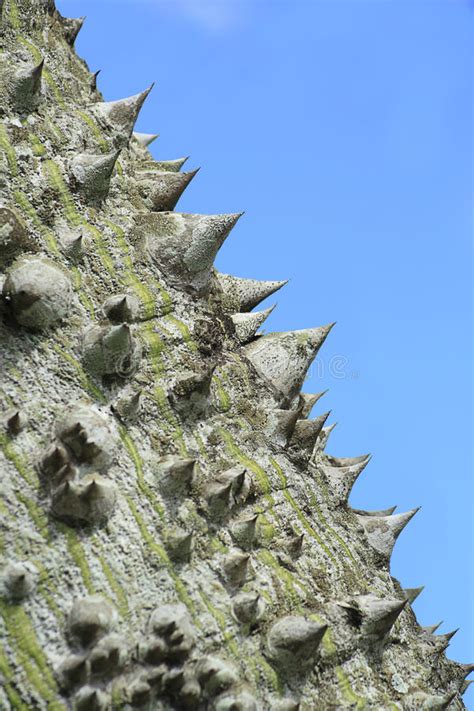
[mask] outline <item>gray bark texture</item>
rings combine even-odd
[[[325,415],[307,418],[320,395],[300,394],[306,373],[332,326],[256,336],[269,311],[251,311],[284,283],[248,280],[215,272],[212,261],[240,215],[197,215],[174,212],[175,203],[195,173],[180,172],[185,160],[155,161],[146,147],[154,136],[132,133],[147,92],[116,102],[103,102],[86,63],[75,55],[74,41],[83,21],[61,17],[51,0],[2,0],[0,66],[0,339],[1,349],[0,708],[5,710],[212,709],[216,711],[376,709],[417,711],[421,709],[464,709],[461,697],[471,667],[446,660],[449,637],[419,626],[410,605],[420,590],[404,589],[390,574],[390,554],[398,536],[416,511],[406,513],[353,511],[347,503],[351,488],[370,457],[338,458],[325,452],[330,432]]]

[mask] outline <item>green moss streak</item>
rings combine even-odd
[[[0,147],[4,152],[6,156],[10,171],[13,177],[16,177],[18,174],[18,169],[15,152],[9,140],[8,135],[6,129],[4,125],[0,125]]]
[[[49,575],[39,559],[34,559],[33,562],[40,574],[40,578],[38,586],[38,590],[57,619],[62,624],[64,614],[57,604],[53,596],[55,594],[57,594],[57,589],[49,580]]]
[[[123,261],[125,268],[125,278],[123,281],[124,284],[133,288],[137,296],[143,304],[146,319],[155,317],[155,299],[154,295],[148,287],[136,276],[134,266],[130,254],[130,248],[126,240],[124,230],[119,226],[109,220],[104,219],[104,223],[113,231],[117,239],[118,244],[122,253]]]
[[[294,605],[299,605],[301,602],[301,597],[297,592],[294,585],[298,585],[304,593],[305,597],[308,592],[307,588],[298,580],[293,577],[290,572],[281,566],[269,550],[262,550],[257,554],[263,563],[274,569],[277,576],[284,583],[288,596]]]
[[[150,322],[143,325],[140,329],[140,333],[148,345],[150,361],[154,372],[157,376],[161,376],[164,370],[164,368],[162,356],[164,352],[164,344],[154,330],[153,323]]]
[[[90,224],[79,215],[79,219],[81,223],[88,231],[92,237],[101,261],[107,271],[112,277],[116,278],[116,270],[112,259],[110,256],[108,248],[101,232],[97,228]]]
[[[237,459],[240,463],[251,471],[256,476],[261,494],[270,494],[271,490],[271,483],[265,471],[257,463],[242,452],[235,443],[231,434],[222,428],[219,428],[219,432],[221,437],[225,443],[229,454]]]
[[[15,495],[18,501],[25,506],[28,512],[30,520],[34,523],[38,531],[46,541],[50,542],[50,534],[48,528],[48,519],[42,509],[41,509],[22,492],[16,490]]]
[[[75,112],[77,116],[83,120],[87,125],[91,131],[95,138],[102,152],[107,153],[109,150],[109,146],[107,142],[104,138],[101,130],[95,120],[89,115],[85,112],[80,110],[76,110]]]
[[[57,255],[61,254],[54,235],[42,222],[25,194],[20,191],[14,191],[14,197],[16,202],[23,212],[32,222],[45,240],[49,249],[53,254]]]
[[[146,496],[153,509],[163,521],[165,518],[165,513],[164,509],[157,499],[153,492],[146,482],[144,477],[143,464],[138,451],[133,441],[130,436],[123,427],[120,427],[120,436],[125,447],[134,465],[137,477],[137,482],[139,490]]]
[[[42,143],[37,135],[33,133],[29,133],[28,137],[30,142],[32,146],[33,152],[35,156],[40,157],[46,154],[46,149]]]
[[[174,307],[172,299],[168,292],[165,289],[158,281],[154,280],[154,284],[159,291],[162,299],[163,304],[162,311],[163,314],[168,314],[174,310]]]
[[[282,696],[284,692],[284,685],[280,678],[274,669],[266,660],[263,655],[253,650],[252,655],[246,660],[252,667],[253,672],[257,682],[257,689],[260,685],[260,679],[257,677],[259,669],[266,679],[269,685],[278,695]]]
[[[338,681],[339,686],[346,700],[351,703],[351,707],[354,708],[353,704],[356,704],[355,708],[361,711],[367,707],[367,700],[359,696],[355,693],[351,687],[348,679],[341,667],[335,667],[336,674]]]
[[[10,682],[14,680],[14,674],[9,665],[7,658],[0,649],[0,673],[4,680],[4,689],[8,698],[12,708],[15,711],[30,711],[30,707],[28,705],[24,704],[20,697],[12,686]]]
[[[18,9],[15,0],[9,0],[9,20],[11,25],[13,29],[18,30],[20,27],[20,21]]]
[[[98,558],[105,576],[111,589],[114,594],[120,614],[125,618],[128,616],[129,611],[127,595],[115,576],[112,570],[102,555],[99,555]]]
[[[56,701],[57,687],[46,658],[39,645],[31,622],[23,607],[0,601],[0,612],[19,662],[24,669],[29,681],[43,699],[50,703],[49,709],[66,709],[63,705]]]
[[[28,466],[24,463],[22,458],[15,450],[10,440],[6,434],[0,431],[0,446],[5,456],[13,465],[23,479],[31,486],[35,488],[39,487],[39,481],[34,471],[30,470]]]
[[[231,405],[231,401],[230,397],[223,387],[221,379],[214,373],[212,380],[215,386],[216,391],[219,404],[219,412],[226,412],[230,409]]]
[[[199,617],[196,614],[194,604],[189,595],[184,585],[174,570],[170,560],[165,550],[161,545],[157,544],[153,537],[148,530],[133,501],[128,497],[126,497],[127,503],[140,531],[142,538],[150,551],[156,555],[164,567],[166,567],[174,583],[178,597],[186,606],[193,617],[195,624],[200,627]]]
[[[69,353],[64,350],[57,344],[53,344],[52,346],[59,356],[73,367],[77,374],[82,388],[91,394],[93,397],[101,402],[105,402],[106,398],[100,389],[92,383],[79,362]]]
[[[91,572],[81,544],[77,532],[66,525],[59,522],[58,526],[58,530],[64,534],[69,552],[77,567],[79,568],[84,585],[89,593],[90,594],[95,594],[96,590],[92,580]]]
[[[357,564],[356,560],[345,542],[333,528],[329,525],[324,516],[313,492],[310,492],[310,498],[311,504],[315,510],[322,524],[331,535],[336,539],[339,544],[343,549],[346,555],[352,560],[354,564]]]
[[[43,165],[47,179],[51,187],[58,195],[62,203],[66,220],[70,226],[75,227],[79,226],[82,222],[82,218],[78,212],[58,167],[54,161],[50,160],[44,161]]]
[[[280,466],[273,457],[269,459],[275,469],[280,479],[283,486],[283,494],[295,512],[302,526],[317,542],[334,564],[338,566],[338,562],[330,550],[321,538],[311,526],[291,494],[288,488],[287,480]]]
[[[239,659],[241,655],[238,646],[235,641],[232,633],[227,630],[227,619],[225,615],[214,607],[206,595],[203,590],[199,590],[199,594],[205,606],[216,621],[222,633],[226,645],[235,658]]]
[[[180,332],[186,345],[190,348],[191,351],[195,352],[199,351],[197,345],[193,339],[189,330],[188,326],[183,322],[174,316],[168,314],[164,317],[168,322],[174,325]]]

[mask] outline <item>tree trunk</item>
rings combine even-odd
[[[118,102],[103,103],[93,76],[72,48],[82,22],[61,17],[51,0],[4,0],[1,19],[0,135],[1,449],[0,709],[206,709],[246,711],[257,709],[461,709],[467,667],[445,659],[448,637],[420,627],[410,606],[418,590],[403,590],[390,573],[390,554],[397,537],[414,513],[353,511],[347,504],[350,489],[370,458],[340,459],[324,452],[330,432],[325,415],[307,419],[319,396],[299,393],[307,370],[332,326],[260,336],[255,334],[269,312],[251,310],[284,283],[247,280],[216,273],[212,260],[240,215],[187,215],[172,211],[194,173],[180,172],[184,160],[155,162],[146,147],[154,136],[131,133],[147,92]]]

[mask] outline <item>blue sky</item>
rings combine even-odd
[[[318,412],[331,408],[338,425],[331,438],[330,452],[344,457],[372,451],[374,458],[353,491],[352,505],[370,510],[398,504],[400,512],[421,504],[422,510],[399,538],[391,569],[405,587],[427,586],[414,606],[422,625],[446,620],[440,632],[462,627],[452,643],[448,656],[466,662],[473,661],[473,556],[472,377],[472,112],[473,84],[471,51],[473,4],[463,0],[416,1],[402,0],[200,2],[196,0],[163,0],[57,0],[60,11],[70,16],[89,16],[76,46],[93,71],[102,68],[99,86],[109,100],[133,94],[158,81],[138,121],[140,130],[161,133],[152,150],[157,158],[170,159],[190,154],[189,166],[203,168],[178,206],[183,212],[246,212],[218,257],[217,267],[237,275],[271,279],[291,278],[268,322],[268,330],[288,330],[338,321],[305,388],[309,392],[331,388]]]

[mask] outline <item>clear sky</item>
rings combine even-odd
[[[472,28],[474,4],[468,0],[354,0],[346,1],[250,0],[210,2],[203,0],[56,0],[60,11],[69,16],[88,15],[76,46],[93,71],[102,68],[99,84],[107,99],[122,98],[158,81],[140,117],[139,130],[162,134],[152,149],[156,158],[171,159],[190,154],[189,167],[203,167],[177,208],[185,212],[246,212],[219,255],[217,268],[237,275],[266,279],[291,278],[290,284],[277,295],[278,307],[267,323],[268,330],[290,330],[338,321],[305,388],[309,393],[330,387],[317,412],[330,409],[337,424],[328,451],[344,457],[372,451],[373,459],[352,492],[352,505],[373,510],[397,504],[401,512],[421,504],[422,509],[402,535],[393,556],[392,571],[405,587],[427,586],[414,607],[422,625],[445,620],[440,632],[462,627],[450,646],[449,657],[466,662],[474,661],[473,635],[474,563],[472,428],[472,255],[473,119]],[[464,697],[474,710],[474,693]]]

